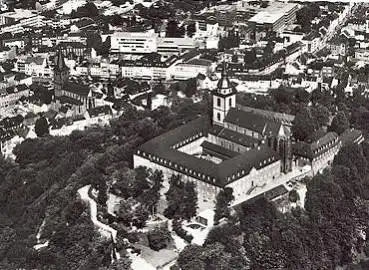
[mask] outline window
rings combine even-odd
[[[221,99],[219,97],[217,100],[217,106],[220,107],[221,105]]]
[[[217,113],[217,119],[219,122],[221,117],[220,113]]]
[[[230,98],[229,101],[229,106],[232,107],[232,98]]]

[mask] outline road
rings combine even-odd
[[[348,19],[356,13],[361,6],[362,8],[363,3],[356,3],[348,14],[343,20],[342,22],[337,25],[337,27],[327,33],[321,42],[321,44],[317,50],[313,53],[315,55],[320,51],[324,49],[329,41],[335,36],[335,34],[339,33],[342,28],[346,23]]]

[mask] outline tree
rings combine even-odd
[[[328,124],[330,115],[329,111],[325,106],[321,105],[317,105],[317,106],[312,107],[312,111],[313,117],[314,117],[318,127],[326,126]]]
[[[255,62],[257,58],[256,55],[256,51],[253,49],[249,50],[246,50],[244,54],[244,61],[246,65],[250,65],[254,63]]]
[[[132,190],[132,196],[135,198],[139,196],[143,191],[149,188],[148,180],[149,174],[149,172],[146,167],[141,166],[136,168],[135,169],[135,179],[133,183]]]
[[[299,200],[299,196],[298,192],[294,189],[290,191],[289,194],[289,201],[295,203]]]
[[[76,11],[73,10],[71,14],[71,17],[74,18],[81,18],[86,17],[93,18],[98,16],[99,15],[99,11],[94,3],[90,2],[89,2],[84,5],[85,6],[79,7],[78,7]]]
[[[180,254],[178,258],[177,262],[181,270],[205,270],[205,264],[200,257],[203,251],[203,247],[196,245],[187,245]]]
[[[187,30],[187,36],[191,37],[195,34],[196,30],[196,24],[194,23],[190,23],[192,24],[187,25],[186,32]]]
[[[181,181],[181,177],[178,175],[172,175],[170,179],[170,185],[169,189],[166,194],[168,205],[163,214],[168,218],[172,219],[173,218],[181,218],[189,220],[192,217],[196,215],[197,207],[197,194],[195,190],[195,184],[191,182],[187,182],[185,183]]]
[[[307,107],[303,107],[296,115],[293,121],[292,132],[295,138],[299,140],[303,141],[309,137],[316,129],[317,128],[316,121],[309,108]]]
[[[49,125],[47,119],[43,116],[36,120],[35,127],[35,132],[39,138],[40,137],[50,134],[49,133]]]
[[[183,29],[179,28],[178,26],[178,22],[172,19],[168,21],[166,31],[166,36],[169,37],[182,37],[184,33],[183,34]]]
[[[217,194],[216,201],[215,209],[214,222],[216,224],[218,224],[220,219],[225,218],[229,218],[230,216],[230,209],[229,211],[230,202],[234,200],[233,192],[232,188],[227,187],[223,189]]]
[[[167,228],[158,228],[149,232],[147,236],[148,238],[150,248],[156,251],[158,251],[161,249],[166,248],[171,238],[170,233]]]
[[[183,202],[182,206],[183,206],[182,210],[183,218],[189,220],[193,217],[196,216],[197,210],[197,196],[196,189],[195,191],[196,185],[192,182],[186,182],[184,186],[184,191]]]
[[[197,83],[196,78],[191,78],[186,81],[186,85],[184,91],[184,95],[185,93],[186,97],[190,98],[196,93],[197,87]]]
[[[340,135],[347,129],[350,127],[350,124],[344,112],[345,111],[338,111],[336,115],[335,115],[329,128],[329,130],[333,131]]]
[[[100,49],[102,45],[102,39],[100,35],[101,34],[96,33],[92,33],[87,36],[87,40],[86,40],[88,49],[89,48],[94,48],[96,50],[100,50]]]
[[[368,162],[365,157],[363,152],[361,146],[355,143],[348,143],[344,145],[343,145],[338,154],[335,156],[333,164],[336,166],[340,165],[343,166],[360,173],[360,175],[364,176],[368,170]]]

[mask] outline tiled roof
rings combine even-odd
[[[45,58],[43,58],[39,56],[35,57],[27,57],[25,61],[26,64],[35,63],[38,65],[42,65],[44,62]]]
[[[112,110],[111,110],[110,106],[106,105],[102,106],[100,106],[93,108],[89,110],[88,111],[90,116],[93,117],[98,116],[103,114],[104,115],[110,115],[112,114]]]
[[[264,117],[255,113],[241,110],[237,108],[231,108],[228,113],[224,120],[224,122],[233,124],[247,129],[253,131],[257,132],[262,135],[272,135],[276,136],[281,128],[281,123],[274,121],[270,121]]]
[[[91,90],[90,91],[89,85],[86,85],[74,82],[67,82],[65,85],[64,83],[63,90],[73,93],[74,93],[80,96],[84,96],[87,97]]]
[[[64,48],[68,47],[79,48],[86,48],[86,47],[83,43],[79,42],[69,42],[63,41],[58,44],[58,47]]]
[[[59,99],[60,103],[63,104],[68,104],[75,105],[79,106],[84,104],[79,100],[72,98],[68,96],[61,96],[56,98]]]
[[[353,142],[357,143],[358,142],[362,139],[363,139],[363,136],[361,131],[356,129],[346,129],[340,136],[340,138],[343,144],[350,143],[348,142]]]
[[[230,141],[244,146],[247,147],[253,147],[259,144],[261,141],[252,137],[248,136],[244,134],[241,134],[232,130],[218,125],[214,125],[209,131],[209,133],[213,134],[216,136]]]
[[[297,142],[293,143],[292,147],[293,149],[293,153],[298,156],[306,157],[307,158],[312,159],[322,154],[327,151],[331,148],[336,145],[340,142],[338,135],[334,132],[328,132],[327,134],[315,141],[311,143],[301,142]]]
[[[201,145],[202,148],[212,153],[218,155],[216,156],[221,156],[221,158],[226,159],[232,158],[240,154],[220,146],[207,141],[204,141]]]
[[[285,195],[287,192],[288,194],[288,190],[284,185],[280,185],[264,193],[264,197],[269,200],[272,200],[277,198],[277,197]]]
[[[21,85],[13,86],[6,88],[6,90],[7,94],[11,94],[14,93],[24,91],[29,89],[27,85],[23,84]]]
[[[193,65],[206,66],[210,66],[212,62],[208,60],[202,59],[193,59],[189,61],[185,64]]]
[[[216,186],[223,187],[229,183],[238,179],[248,174],[252,168],[259,169],[271,163],[278,161],[278,155],[270,148],[266,146],[257,147],[233,158],[225,161],[219,164],[187,154],[176,149],[207,134],[210,126],[209,121],[205,118],[200,118],[196,120],[181,126],[147,142],[140,147],[136,154],[161,165],[172,169]]]
[[[19,115],[12,117],[7,117],[1,120],[0,122],[0,126],[6,129],[18,126],[22,124],[24,119],[23,116]]]

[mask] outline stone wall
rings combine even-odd
[[[267,185],[271,183],[281,175],[280,168],[281,164],[279,160],[259,170],[253,168],[248,175],[245,176],[225,186],[230,187],[234,190],[233,194],[235,198],[235,204],[245,201],[253,187],[261,187]]]
[[[163,195],[169,188],[169,178],[174,174],[182,176],[182,181],[190,181],[195,183],[196,187],[196,191],[198,195],[198,207],[199,205],[198,211],[200,212],[207,209],[215,207],[215,199],[217,194],[222,188],[204,182],[175,170],[170,168],[165,167],[140,156],[134,154],[134,167],[145,166],[154,170],[156,169],[162,171],[164,175],[164,180],[163,185],[164,187],[161,193]]]

